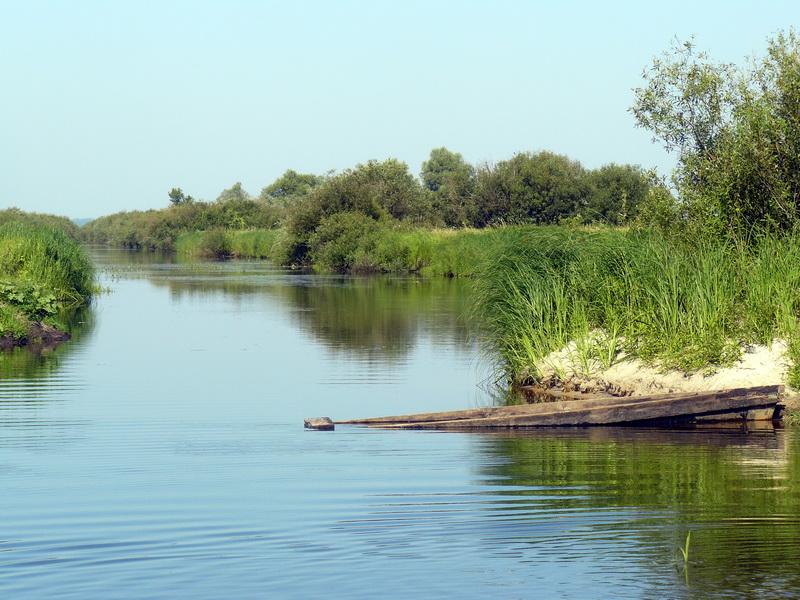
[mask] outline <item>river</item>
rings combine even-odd
[[[303,431],[303,417],[328,416],[338,419],[478,406],[492,403],[492,368],[466,323],[468,286],[464,281],[319,276],[280,270],[260,262],[178,263],[166,257],[95,249],[94,254],[105,288],[69,342],[44,358],[17,351],[0,357],[0,598],[442,598],[732,598],[800,596],[800,436],[797,429],[720,430],[574,429],[495,434],[386,431],[341,426],[334,432]],[[678,552],[691,530],[688,565]]]

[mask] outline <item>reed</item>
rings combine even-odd
[[[500,358],[502,368],[514,384],[537,380],[541,367],[552,352],[571,346],[580,355],[578,363],[588,366],[591,360],[609,366],[619,352],[670,368],[697,371],[733,363],[745,343],[767,344],[778,338],[787,339],[793,359],[800,355],[798,316],[800,312],[800,236],[763,236],[742,247],[719,240],[684,241],[653,234],[610,229],[593,231],[553,227],[506,229],[474,276],[474,314],[492,351]]]

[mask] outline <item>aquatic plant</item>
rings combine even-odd
[[[688,565],[690,547],[691,535],[691,529],[687,533],[683,547],[679,547],[679,550],[683,558],[684,566]]]

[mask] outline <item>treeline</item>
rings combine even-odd
[[[223,192],[215,202],[203,202],[184,197],[172,202],[168,208],[116,213],[93,220],[83,226],[82,231],[83,239],[90,243],[148,250],[172,250],[179,235],[184,232],[201,230],[224,229],[237,230],[253,228],[269,229],[278,226],[282,212],[267,203],[250,198],[237,184]]]
[[[394,159],[371,161],[336,174],[316,175],[288,171],[261,191],[259,197],[252,197],[237,183],[212,202],[195,201],[178,187],[169,191],[170,207],[158,210],[123,212],[99,218],[84,226],[84,237],[88,242],[148,249],[173,249],[180,233],[218,229],[237,230],[285,227],[290,237],[283,240],[286,262],[306,262],[313,246],[348,222],[364,224],[366,219],[385,226],[402,224],[445,228],[484,227],[505,224],[552,224],[561,222],[623,224],[633,221],[653,188],[653,177],[637,166],[611,164],[591,171],[578,162],[552,152],[522,153],[493,165],[472,166],[459,154],[440,147],[432,151],[428,160],[423,163],[419,177],[415,176],[405,163]]]

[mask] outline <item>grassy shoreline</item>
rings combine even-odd
[[[3,348],[37,344],[49,346],[69,338],[63,319],[69,312],[87,303],[94,290],[94,269],[83,247],[63,229],[35,220],[16,220],[0,225],[0,344]]]
[[[454,277],[469,277],[474,275],[483,257],[487,255],[490,247],[514,228],[458,229],[415,228],[377,225],[374,229],[341,232],[317,243],[309,252],[308,259],[300,264],[324,272],[367,274],[391,273]],[[183,258],[217,258],[267,259],[284,266],[298,265],[292,261],[288,246],[290,235],[285,229],[265,230],[216,230],[180,234],[176,241],[176,253]]]
[[[789,362],[788,383],[797,388],[800,378],[800,235],[765,235],[742,247],[723,240],[690,241],[646,232],[608,230],[591,232],[551,228],[539,230],[517,230],[504,237],[483,263],[474,280],[475,317],[491,350],[500,358],[501,367],[513,385],[541,380],[544,364],[552,354],[571,344],[580,363],[607,368],[622,356],[664,369],[674,369],[688,373],[709,372],[734,364],[748,346],[768,346],[779,340],[786,343]]]

